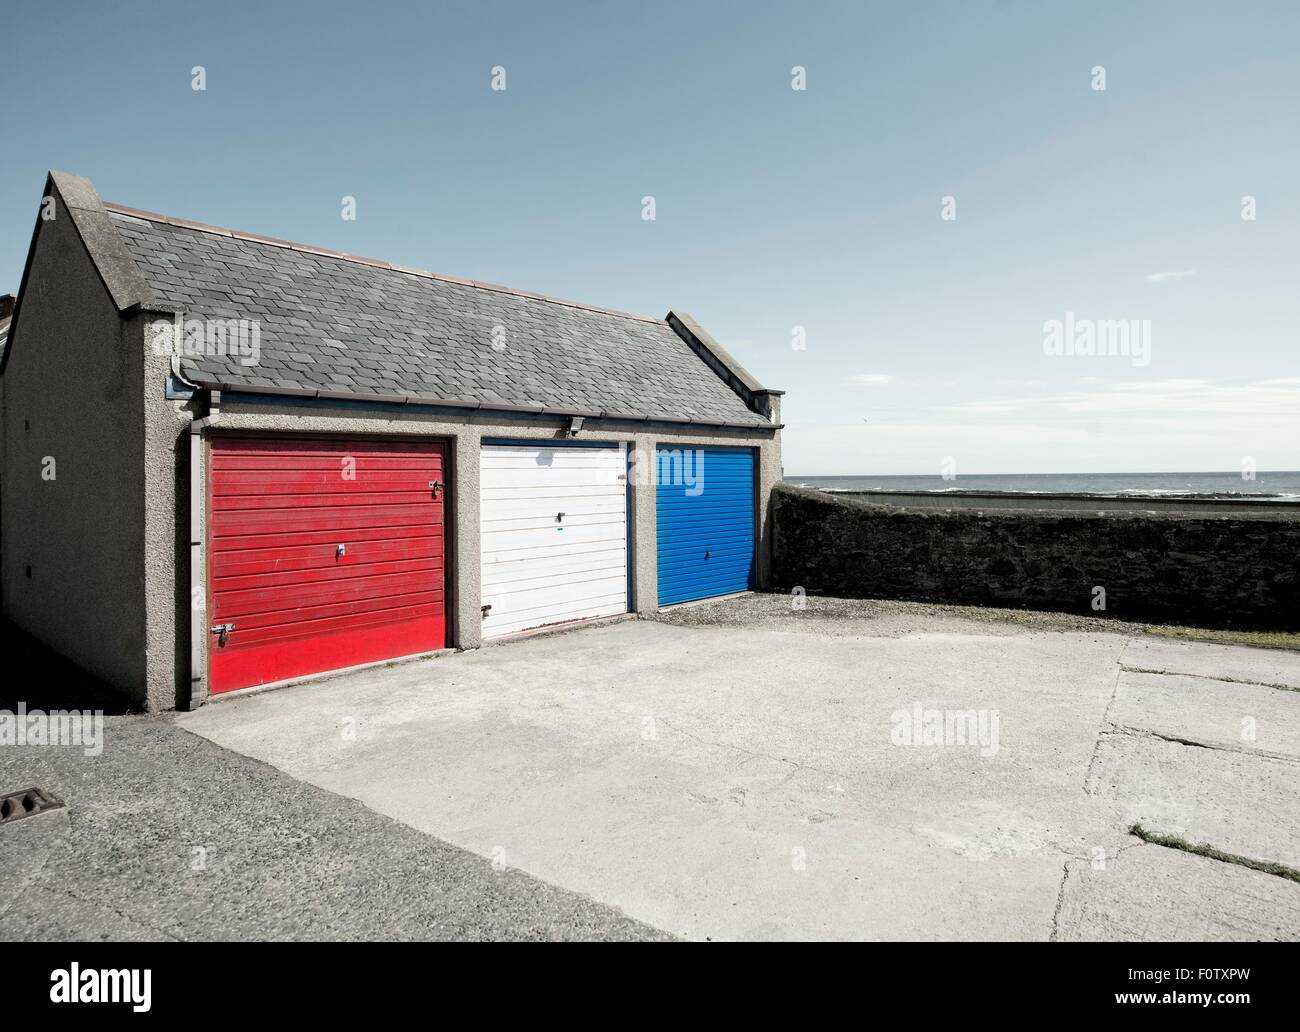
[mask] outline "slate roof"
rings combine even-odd
[[[6,314],[0,315],[0,359],[2,361],[9,334],[9,330],[12,319],[12,295],[6,294],[0,297],[0,311],[6,311]]]
[[[258,320],[261,360],[252,367],[231,356],[185,357],[180,368],[186,378],[206,386],[409,398],[420,401],[462,403],[490,408],[773,428],[667,322],[584,306],[294,245],[272,242],[106,204],[108,215],[159,306],[182,309],[187,318]]]

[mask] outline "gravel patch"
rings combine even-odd
[[[67,802],[63,809],[0,826],[0,941],[259,940],[637,940],[667,937],[609,907],[415,830],[350,799],[312,786],[151,716],[106,717],[104,752],[92,757],[73,747],[0,747],[0,785],[7,789],[39,784]]]
[[[785,593],[752,593],[743,596],[684,604],[661,611],[655,618],[678,626],[755,628],[833,636],[864,637],[900,637],[920,633],[951,633],[1008,636],[1045,631],[1064,631],[1193,641],[1300,652],[1300,633],[1292,631],[1242,631],[1132,622],[1109,618],[1056,612],[881,599],[853,599],[824,596],[804,597],[802,609],[795,608],[793,595]]]
[[[657,619],[679,626],[756,628],[837,636],[900,637],[917,633],[959,633],[1008,636],[1046,630],[1087,632],[1132,635],[1146,633],[1144,625],[1108,619],[1040,611],[987,608],[889,600],[853,599],[819,596],[802,598],[802,608],[795,608],[796,598],[786,593],[755,593],[733,598],[681,605],[660,612]]]

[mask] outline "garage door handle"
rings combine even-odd
[[[704,557],[706,560],[710,558],[711,558],[711,550],[706,550],[705,556]]]
[[[432,493],[433,498],[438,498],[443,487],[443,482],[439,480],[434,480],[429,482],[429,487]]]
[[[342,557],[346,555],[346,548],[344,544],[341,543],[336,546],[336,557]]]

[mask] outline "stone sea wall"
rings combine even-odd
[[[1031,608],[1128,619],[1216,627],[1300,630],[1300,510],[1294,514],[1115,512],[906,509],[779,484],[772,495],[774,588],[789,591],[799,586],[811,595],[888,598]]]

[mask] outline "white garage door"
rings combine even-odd
[[[625,446],[585,447],[484,444],[481,459],[481,603],[488,608],[482,622],[485,639],[550,624],[628,612],[627,464]]]

